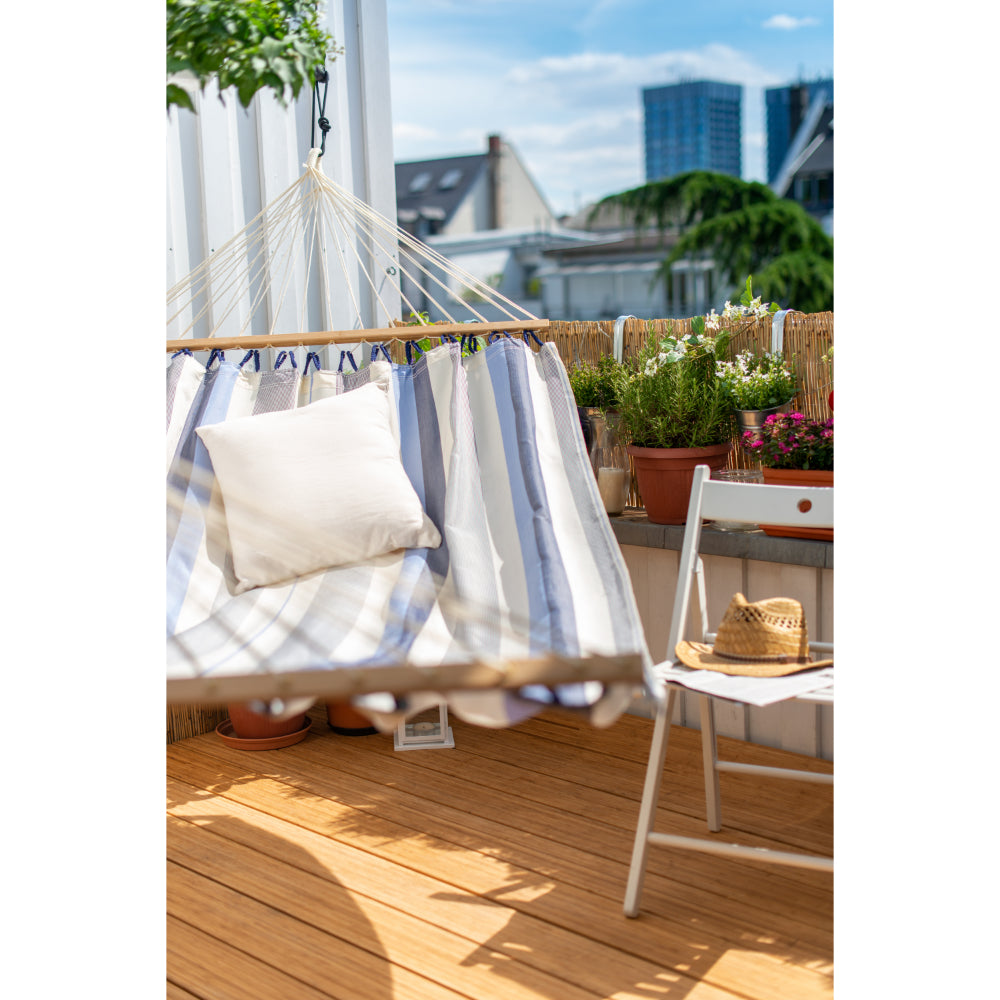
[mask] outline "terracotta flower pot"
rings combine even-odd
[[[326,706],[329,726],[332,730],[340,735],[352,736],[373,735],[378,733],[377,728],[373,726],[369,718],[354,708],[349,701],[327,701]]]
[[[732,443],[726,442],[722,444],[698,448],[646,448],[631,446],[627,449],[634,461],[638,490],[650,522],[656,524],[685,524],[694,470],[698,464],[706,464],[714,471],[725,467]]]
[[[270,739],[296,733],[302,729],[306,721],[306,713],[300,713],[287,719],[277,720],[253,711],[245,704],[229,704],[227,708],[234,733],[240,739]]]
[[[777,485],[829,487],[833,487],[833,470],[811,470],[775,469],[766,467],[762,470],[765,484]],[[833,529],[783,526],[760,524],[765,534],[777,537],[790,537],[829,541],[833,542],[834,536]]]

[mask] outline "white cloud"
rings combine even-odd
[[[763,22],[762,26],[766,29],[773,29],[793,31],[803,27],[809,27],[816,26],[820,23],[816,18],[810,17],[797,18],[786,14],[779,14],[771,17]]]
[[[778,81],[775,75],[729,45],[713,43],[699,49],[669,51],[636,57],[613,53],[588,52],[556,57],[544,57],[533,62],[516,65],[507,72],[506,79],[511,85],[524,88],[538,99],[564,103],[589,103],[595,100],[616,104],[625,90],[638,102],[641,88],[678,82],[682,79],[702,77],[768,87]]]
[[[434,130],[418,124],[403,122],[394,122],[393,127],[393,137],[395,142],[404,145],[437,140],[441,138],[440,134]]]
[[[762,127],[762,89],[783,82],[774,72],[741,51],[725,44],[710,44],[693,49],[671,50],[640,56],[591,51],[519,61],[503,53],[464,50],[452,45],[435,53],[433,72],[429,72],[425,53],[408,50],[393,62],[393,108],[395,158],[400,161],[485,151],[487,134],[498,133],[511,142],[557,214],[644,181],[641,88],[703,77],[744,85],[744,169],[756,176],[762,172],[758,142],[749,135]]]
[[[634,0],[598,0],[585,12],[579,12],[575,28],[579,34],[584,35],[600,30],[601,26],[607,22],[608,18],[624,18],[623,9],[634,5]]]

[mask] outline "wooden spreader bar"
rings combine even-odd
[[[398,694],[420,691],[468,690],[498,688],[515,689],[532,684],[551,685],[595,680],[641,684],[643,679],[642,662],[639,654],[566,657],[549,654],[541,657],[516,660],[484,661],[423,666],[405,664],[376,667],[351,667],[225,676],[206,676],[167,679],[167,703],[209,705],[258,699],[305,697],[332,699],[386,691]]]
[[[191,351],[284,348],[349,343],[379,343],[393,340],[408,341],[449,336],[478,336],[504,332],[545,331],[549,330],[549,319],[480,323],[410,325],[375,329],[226,337],[186,338],[165,341],[167,353],[172,353],[186,349]]]

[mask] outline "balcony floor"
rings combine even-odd
[[[260,754],[229,749],[213,732],[168,745],[168,997],[246,1000],[396,1000],[489,1000],[615,998],[825,998],[833,995],[833,878],[827,874],[653,847],[639,919],[624,918],[622,903],[652,723],[629,715],[603,731],[554,712],[506,730],[481,729],[451,718],[456,748],[395,752],[391,735],[344,737],[332,733],[319,706],[305,742]],[[832,788],[723,774],[723,839],[832,854]],[[674,727],[656,828],[684,834],[705,835],[698,732]],[[720,754],[731,759],[832,769],[828,763],[724,738]]]

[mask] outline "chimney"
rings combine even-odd
[[[489,189],[489,196],[488,229],[499,229],[501,220],[501,138],[498,134],[488,135],[488,150],[487,173]]]

